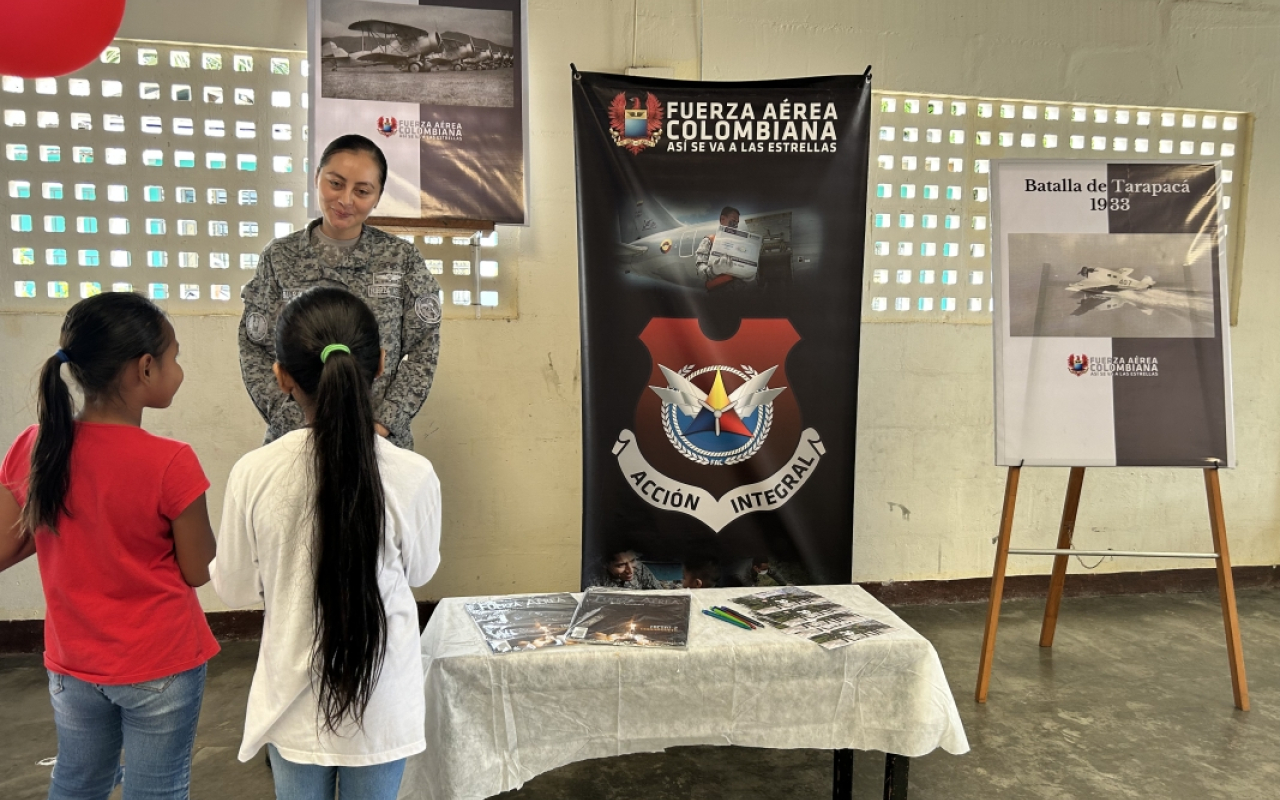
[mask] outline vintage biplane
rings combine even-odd
[[[345,61],[350,58],[350,54],[331,40],[327,40],[323,42],[321,50],[321,58],[322,64],[331,65]]]
[[[380,20],[362,20],[351,24],[348,29],[360,32],[360,47],[358,51],[348,53],[345,62],[335,56],[333,60],[335,66],[369,66],[388,64],[409,72],[418,72],[431,67],[430,56],[442,52],[441,38],[438,33],[431,33],[412,26]],[[331,40],[322,47],[322,62],[325,56],[325,47],[331,44],[337,53],[344,50]]]
[[[455,63],[455,69],[471,70],[492,69],[497,67],[496,51],[498,46],[486,40],[473,37],[467,34],[451,31],[447,31],[441,36],[446,43],[452,43],[461,56]]]
[[[491,69],[510,65],[514,55],[510,49],[457,32],[429,32],[413,26],[381,20],[362,20],[351,24],[348,29],[360,32],[360,49],[350,53],[332,40],[325,40],[322,45],[322,63],[335,67],[360,67],[391,65],[401,70],[415,73],[426,71]],[[506,49],[505,58],[500,52]]]

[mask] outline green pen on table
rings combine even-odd
[[[735,610],[729,607],[717,606],[712,609],[730,616],[749,625],[753,628],[760,628],[764,625],[751,618],[746,616]]]
[[[720,614],[710,610],[703,609],[702,613],[713,618],[733,625],[746,630],[753,630],[750,626],[745,624],[725,615]]]

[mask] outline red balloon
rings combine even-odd
[[[126,0],[0,0],[0,73],[28,78],[61,76],[74,71],[93,61],[114,38],[120,26]]]

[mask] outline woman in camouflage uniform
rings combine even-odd
[[[386,358],[386,371],[373,385],[376,429],[394,444],[412,450],[413,439],[409,424],[430,391],[438,358],[442,311],[439,285],[426,268],[419,252],[411,243],[364,224],[380,198],[387,178],[387,161],[378,146],[363,136],[346,134],[327,146],[316,168],[315,188],[322,216],[299,231],[271,242],[263,252],[255,277],[243,288],[244,312],[238,331],[242,376],[248,392],[268,426],[264,444],[305,424],[302,412],[289,396],[281,393],[272,369],[276,359],[273,335],[277,313],[286,302],[313,286],[338,286],[362,297],[375,313]]]

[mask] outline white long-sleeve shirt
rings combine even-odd
[[[439,481],[429,460],[377,437],[377,455],[384,489],[387,518],[378,581],[387,616],[387,643],[384,663],[360,728],[347,719],[335,734],[324,731],[311,671],[315,631],[313,545],[315,538],[310,430],[302,428],[241,457],[228,478],[216,558],[211,567],[213,585],[224,603],[233,608],[264,602],[265,616],[260,652],[250,690],[240,761],[250,761],[267,742],[275,745],[285,759],[297,763],[331,766],[365,766],[397,760],[425,750],[425,701],[416,602],[409,587],[425,584],[438,568],[441,518]]]

